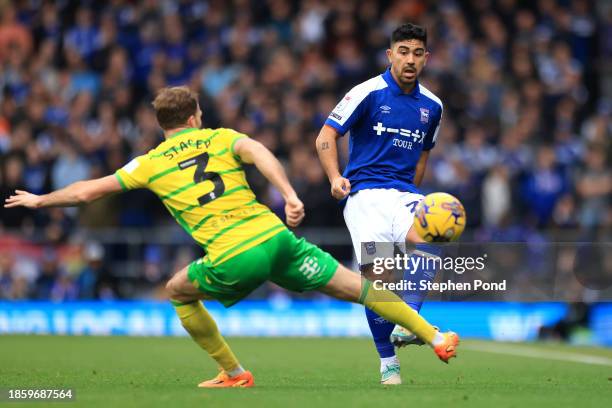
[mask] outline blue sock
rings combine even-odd
[[[395,326],[395,324],[388,321],[369,309],[365,308],[367,320],[371,331],[376,348],[381,358],[393,357],[395,354],[394,347],[389,338]]]
[[[395,356],[394,347],[389,338],[395,326],[395,324],[388,321],[372,311],[366,308],[366,315],[376,348],[381,359]],[[405,271],[404,278],[406,280],[416,282],[417,290],[413,291],[405,291],[402,295],[403,300],[412,308],[419,313],[428,291],[418,289],[420,280],[434,281],[436,272],[435,268],[428,268],[420,267],[416,269],[414,274],[410,274],[410,270]],[[419,251],[428,253],[437,256],[441,256],[441,247],[430,244],[417,244],[415,248]],[[421,255],[412,255],[416,257]]]
[[[414,282],[416,286],[416,290],[410,291],[407,290],[402,293],[403,300],[415,311],[419,312],[429,291],[420,289],[420,281],[427,281],[431,282],[435,279],[436,271],[434,267],[427,268],[427,264],[420,263],[418,268],[416,268],[412,274],[412,268],[410,268],[404,272],[404,280]],[[430,244],[416,244],[416,248],[418,251],[425,252],[432,255],[441,256],[441,247]],[[421,263],[426,259],[419,255],[412,255],[413,258],[422,258]]]

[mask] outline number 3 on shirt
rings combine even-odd
[[[213,183],[214,187],[212,191],[199,197],[198,200],[200,207],[214,200],[223,194],[225,190],[225,186],[220,174],[213,172],[207,172],[206,169],[209,159],[209,154],[206,152],[197,156],[179,163],[179,168],[182,170],[186,169],[195,165],[196,167],[193,179],[194,183],[200,183],[209,180]]]

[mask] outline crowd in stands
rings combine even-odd
[[[199,93],[205,127],[230,127],[261,141],[281,159],[307,210],[304,227],[344,227],[344,221],[316,155],[314,141],[328,114],[351,87],[386,70],[390,32],[405,21],[426,26],[430,56],[420,81],[445,103],[441,133],[430,158],[422,191],[448,191],[461,199],[468,211],[468,228],[478,240],[522,241],[550,230],[609,231],[612,224],[612,5],[588,0],[440,0],[342,0],[257,0],[29,1],[0,0],[0,197],[5,198],[17,188],[42,194],[80,180],[110,174],[134,157],[147,152],[163,139],[150,103],[159,88],[187,84]],[[83,231],[110,228],[151,228],[173,222],[155,196],[144,190],[110,197],[83,208],[40,210],[0,209],[0,294],[0,298],[68,299],[123,296],[106,264],[103,248],[79,243],[81,264],[71,270],[58,260],[60,245],[73,245]],[[261,200],[282,216],[282,198],[256,172],[249,171],[250,182]],[[1,242],[14,235],[45,246],[34,258],[20,255]],[[348,136],[341,140],[342,161],[346,161]],[[153,250],[143,249],[154,260],[164,255]]]

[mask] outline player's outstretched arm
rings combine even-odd
[[[337,139],[341,135],[333,128],[324,124],[316,140],[316,147],[320,161],[327,175],[331,185],[331,193],[334,198],[338,199],[342,199],[350,193],[350,181],[342,176],[339,169],[337,145]]]
[[[3,207],[8,208],[22,206],[32,208],[54,207],[58,206],[63,207],[73,206],[88,203],[109,194],[122,191],[122,187],[117,179],[113,174],[102,178],[76,182],[62,189],[43,195],[38,195],[20,190],[16,190],[15,194],[6,199]]]
[[[282,165],[274,155],[264,146],[261,143],[249,138],[243,138],[236,141],[233,148],[235,154],[237,154],[244,163],[254,164],[267,180],[274,185],[284,198],[286,205],[285,204],[286,222],[291,227],[295,227],[299,225],[305,216],[304,207],[290,183]]]

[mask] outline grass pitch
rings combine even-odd
[[[75,402],[53,402],[52,407],[117,407],[130,406],[153,407],[310,407],[443,407],[597,407],[610,406],[612,399],[612,350],[535,344],[523,345],[465,341],[460,348],[460,356],[448,365],[439,362],[428,347],[412,347],[401,350],[403,386],[385,387],[378,384],[378,358],[369,339],[320,339],[298,338],[266,339],[230,338],[229,342],[245,367],[253,371],[257,386],[251,389],[205,390],[196,388],[197,382],[216,375],[216,366],[189,338],[161,338],[0,336],[0,388],[73,388],[77,397]],[[0,403],[4,406],[47,406],[48,402],[26,403]],[[548,356],[567,360],[553,360]]]

